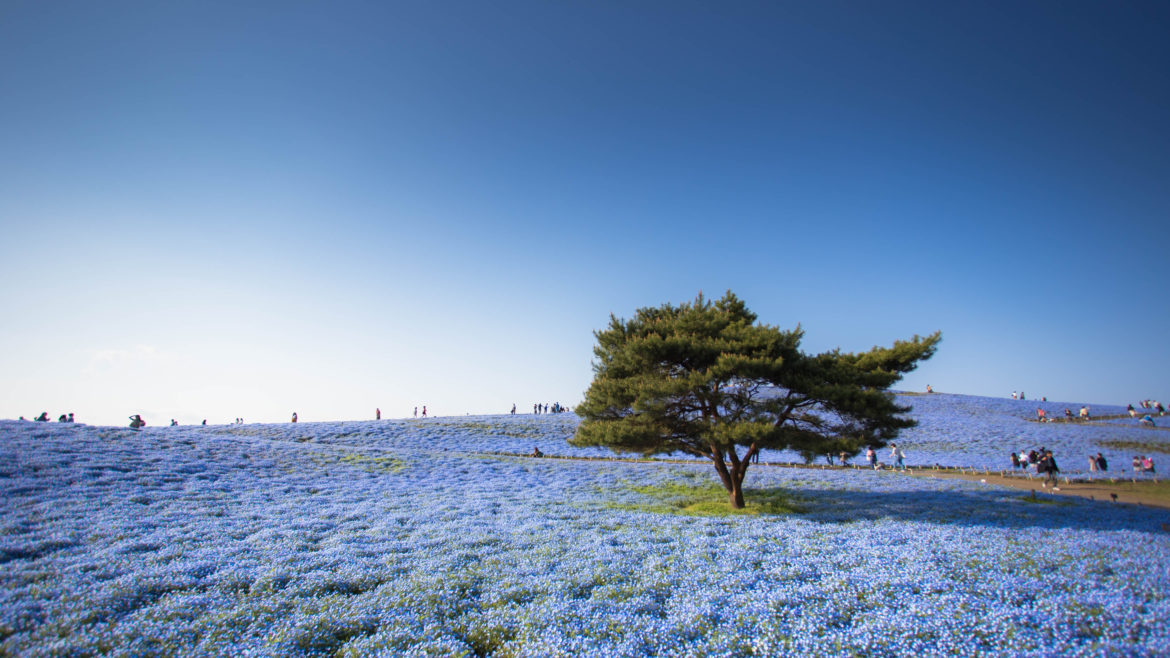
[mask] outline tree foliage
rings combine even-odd
[[[844,450],[854,455],[866,445],[882,446],[915,421],[902,416],[910,408],[897,405],[889,387],[933,354],[941,337],[940,332],[855,354],[836,350],[810,356],[799,351],[803,329],[784,330],[757,322],[757,316],[731,291],[714,303],[700,295],[691,303],[639,309],[630,321],[611,316],[608,328],[596,332],[594,378],[577,412],[583,418],[571,444],[608,446],[616,451],[659,454],[679,451],[711,460],[735,508],[743,507],[742,483],[752,457],[763,449],[793,449],[807,456]]]

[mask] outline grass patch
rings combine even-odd
[[[353,467],[371,473],[397,473],[403,471],[406,466],[406,461],[395,457],[381,456],[371,456],[358,453],[347,453],[340,456],[324,455],[313,455],[312,460],[320,466],[341,465]]]
[[[433,423],[432,425],[464,433],[482,435],[538,439],[545,435],[545,429],[532,425],[509,424],[471,421],[459,421],[455,422],[445,422]]]
[[[776,515],[799,513],[804,511],[793,502],[787,492],[781,489],[744,489],[745,509],[734,509],[730,504],[728,492],[718,483],[705,483],[672,481],[650,485],[630,486],[629,490],[642,496],[643,500],[632,502],[614,502],[606,506],[610,508],[656,513],[711,517],[736,516]]]
[[[1105,447],[1121,451],[1143,453],[1151,453],[1170,454],[1170,442],[1164,442],[1144,440],[1139,441],[1133,440],[1104,440],[1099,443]]]
[[[1073,501],[1068,499],[1061,499],[1049,497],[1048,496],[1040,497],[1024,496],[1021,500],[1026,503],[1043,505],[1062,506],[1069,506],[1073,504]]]

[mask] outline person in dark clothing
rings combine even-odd
[[[1097,467],[1100,472],[1106,472],[1108,464],[1106,459],[1100,451],[1096,456]]]
[[[49,418],[47,412],[42,412],[42,414],[36,417],[34,421],[43,422],[48,422]]]
[[[145,426],[146,424],[139,414],[134,415],[129,417],[131,422],[129,426],[132,429],[138,430]]]
[[[63,423],[68,422],[67,417],[65,414],[59,415],[58,422]]]
[[[1057,474],[1059,473],[1059,469],[1051,451],[1046,451],[1042,460],[1041,464],[1047,474],[1045,481],[1045,483],[1050,483],[1055,488],[1057,481]]]

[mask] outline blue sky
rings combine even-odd
[[[295,409],[304,420],[406,416],[416,404],[446,416],[530,408],[534,400],[575,404],[590,381],[594,330],[636,309],[734,290],[767,323],[806,328],[805,350],[860,349],[942,329],[940,352],[904,381],[904,387],[1002,396],[1017,390],[1059,401],[1115,403],[1166,397],[1170,205],[1170,7],[1164,3],[1022,3],[168,2],[8,2],[0,7],[0,279],[0,418],[73,411],[84,422],[121,424],[133,412],[159,422],[284,421]]]

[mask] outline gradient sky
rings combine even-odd
[[[593,331],[642,307],[735,291],[766,323],[806,328],[805,351],[858,350],[942,329],[941,349],[899,387],[1004,396],[1016,390],[1058,401],[1108,403],[1167,398],[1170,257],[1170,2],[288,2],[6,2],[0,11],[0,418],[76,412],[79,422],[121,425],[134,412],[151,422],[285,421],[294,410],[305,420],[407,416],[416,404],[442,416],[530,409],[535,400],[576,404],[591,379]]]

